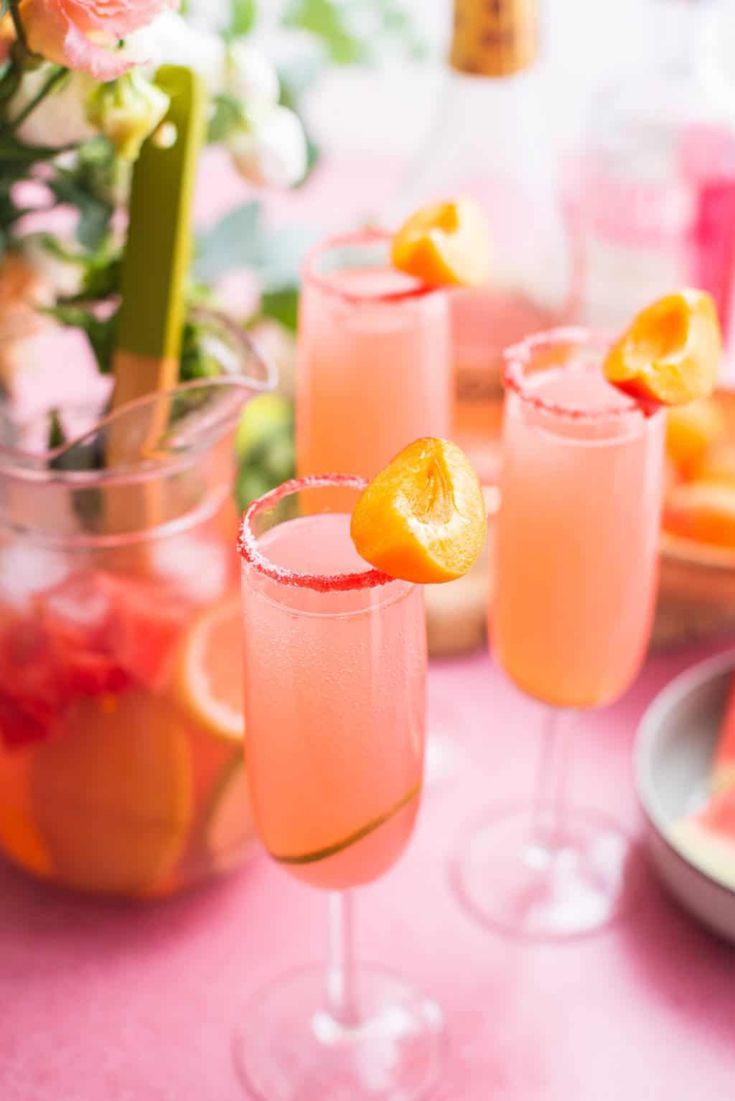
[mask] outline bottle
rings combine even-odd
[[[646,65],[605,86],[592,99],[580,160],[579,198],[575,218],[581,269],[581,312],[584,322],[613,330],[623,327],[644,305],[679,286],[692,285],[708,290],[716,300],[731,359],[733,349],[733,300],[735,265],[735,92],[727,85],[715,55],[723,5],[717,0],[652,0],[653,34]]]
[[[448,71],[427,140],[385,214],[391,225],[422,204],[460,194],[472,196],[483,205],[489,219],[493,275],[487,288],[452,292],[454,383],[453,435],[472,459],[484,483],[495,482],[502,391],[502,349],[532,332],[565,321],[571,305],[567,235],[556,184],[551,136],[543,109],[543,91],[535,64],[538,50],[538,0],[454,0],[454,24]]]

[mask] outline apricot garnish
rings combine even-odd
[[[696,481],[724,484],[735,487],[735,442],[728,440],[721,440],[714,443],[708,448],[696,469]]]
[[[393,577],[420,584],[448,582],[464,575],[478,558],[487,536],[487,516],[480,484],[473,468],[459,447],[450,441],[434,438],[424,438],[416,441],[398,454],[386,468],[377,475],[361,495],[352,514],[351,533],[356,549],[367,562]]]
[[[735,549],[735,486],[723,484],[696,481],[680,484],[671,491],[665,503],[663,524],[666,532],[697,542],[719,547]]]
[[[708,451],[724,437],[726,430],[726,419],[723,411],[715,398],[710,397],[672,408],[667,412],[666,443],[667,453],[682,477],[689,478],[695,476]]]
[[[609,351],[604,367],[605,375],[609,382],[645,405],[679,405],[711,395],[715,385],[722,353],[722,339],[714,301],[707,292],[691,289],[684,289],[660,299],[640,312],[626,331]]]
[[[431,286],[478,286],[487,282],[490,270],[489,233],[487,219],[481,207],[470,199],[456,199],[427,206],[414,213],[394,235],[392,247],[392,262],[395,267]]]

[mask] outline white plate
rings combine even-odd
[[[657,696],[644,715],[636,737],[635,770],[637,792],[647,820],[647,844],[652,861],[665,885],[686,909],[712,930],[735,943],[735,892],[704,873],[677,851],[668,840],[668,830],[679,818],[700,808],[706,800],[716,739],[723,719],[727,697],[735,669],[735,651],[729,651],[701,663],[677,677]]]

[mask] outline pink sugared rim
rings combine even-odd
[[[415,279],[415,285],[402,290],[378,294],[362,294],[337,287],[331,280],[316,270],[316,264],[319,259],[331,251],[344,248],[375,245],[380,243],[389,244],[393,236],[387,231],[371,227],[348,234],[331,237],[317,245],[308,252],[305,258],[302,271],[304,283],[317,287],[323,292],[350,303],[398,303],[442,292],[447,288],[435,287]]]
[[[340,488],[363,490],[368,485],[364,479],[352,475],[328,474],[306,476],[288,481],[251,503],[243,515],[238,540],[238,549],[243,561],[269,578],[281,584],[310,589],[321,593],[351,591],[368,589],[394,582],[396,579],[377,569],[369,568],[364,571],[335,575],[302,573],[281,567],[270,561],[258,548],[258,539],[253,530],[252,521],[260,513],[275,506],[285,497],[305,489]]]
[[[543,332],[534,334],[505,350],[503,356],[505,363],[503,374],[504,384],[530,406],[559,417],[585,421],[626,417],[635,412],[646,417],[646,411],[634,399],[620,393],[626,400],[626,405],[602,406],[593,410],[579,409],[541,397],[528,386],[525,371],[532,362],[534,354],[541,349],[550,348],[560,344],[570,344],[588,348],[603,354],[610,347],[610,339],[599,333],[595,333],[580,327],[559,327]]]

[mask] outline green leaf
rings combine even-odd
[[[249,34],[253,29],[257,19],[257,7],[256,0],[231,0],[231,21],[227,33],[233,37],[240,37]]]
[[[316,244],[319,237],[319,229],[310,225],[289,225],[264,233],[261,261],[252,264],[265,291],[278,290],[286,286],[298,285],[302,263],[308,250]]]
[[[9,10],[9,0],[0,0],[0,19],[5,17]]]
[[[66,442],[66,437],[58,408],[55,408],[50,411],[50,419],[48,441],[48,450],[54,450]]]
[[[202,324],[188,320],[185,324],[183,335],[179,377],[181,382],[186,382],[204,378],[215,377],[221,373],[221,365],[212,355],[208,354],[205,348],[203,339],[205,328]]]
[[[213,100],[213,111],[209,122],[208,133],[208,141],[213,144],[222,143],[234,131],[241,127],[244,121],[243,105],[235,97],[226,93],[220,93]]]
[[[110,224],[114,209],[111,203],[90,193],[76,174],[72,171],[60,170],[48,185],[59,204],[74,206],[78,210],[77,239],[84,248],[93,251],[101,247],[109,236]]]
[[[274,319],[290,331],[295,332],[297,328],[299,295],[298,286],[289,286],[269,291],[264,291],[261,298],[260,311],[259,316]]]
[[[344,5],[333,0],[289,0],[282,20],[286,26],[309,32],[321,41],[329,59],[335,64],[346,65],[353,64],[367,60],[369,56],[369,51],[361,37],[351,31]]]
[[[261,204],[257,201],[250,201],[228,213],[208,231],[198,238],[193,272],[195,280],[210,285],[229,272],[241,268],[251,268],[262,263],[264,240]]]

